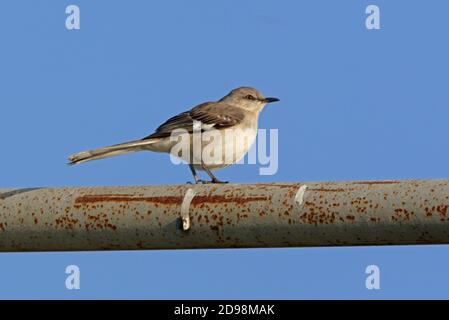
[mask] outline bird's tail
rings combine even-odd
[[[145,149],[144,147],[154,143],[160,139],[146,139],[144,140],[140,140],[132,141],[120,144],[87,151],[80,152],[72,155],[68,158],[69,162],[68,165],[73,165],[93,160],[96,160],[110,157],[120,155]]]

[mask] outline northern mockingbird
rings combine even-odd
[[[189,166],[196,183],[224,183],[213,175],[212,170],[223,168],[240,161],[248,151],[257,136],[259,114],[266,104],[280,100],[276,98],[266,98],[257,90],[248,86],[235,89],[218,101],[202,103],[188,111],[179,114],[169,119],[157,128],[154,133],[142,139],[102,148],[77,153],[69,157],[70,164],[72,165],[92,160],[100,159],[132,152],[146,150],[173,154],[173,150],[179,142],[179,134],[184,132],[184,137],[187,137],[187,151],[175,152],[174,156],[183,159]],[[213,139],[209,137],[208,141],[201,140],[197,152],[195,152],[195,133],[206,135],[213,133],[219,134],[212,135]],[[203,181],[198,178],[196,170],[204,170],[210,177],[212,181]],[[205,151],[215,159],[205,159]]]

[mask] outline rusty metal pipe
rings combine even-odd
[[[336,246],[357,245],[449,244],[449,180],[435,180],[425,181],[411,180],[407,181],[379,181],[259,184],[247,185],[189,185],[169,186],[52,188],[18,189],[0,189],[0,251],[64,251],[203,248],[268,247]]]

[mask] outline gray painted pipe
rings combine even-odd
[[[199,185],[111,187],[0,189],[0,251],[66,251],[210,248],[279,247],[386,245],[427,244],[449,244],[449,180],[411,180],[407,181],[378,181],[299,183]]]

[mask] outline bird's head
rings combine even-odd
[[[219,101],[221,101],[231,105],[239,107],[249,111],[253,111],[260,112],[266,104],[279,101],[279,99],[271,97],[265,98],[257,89],[249,87],[240,87],[233,90],[228,94]]]

